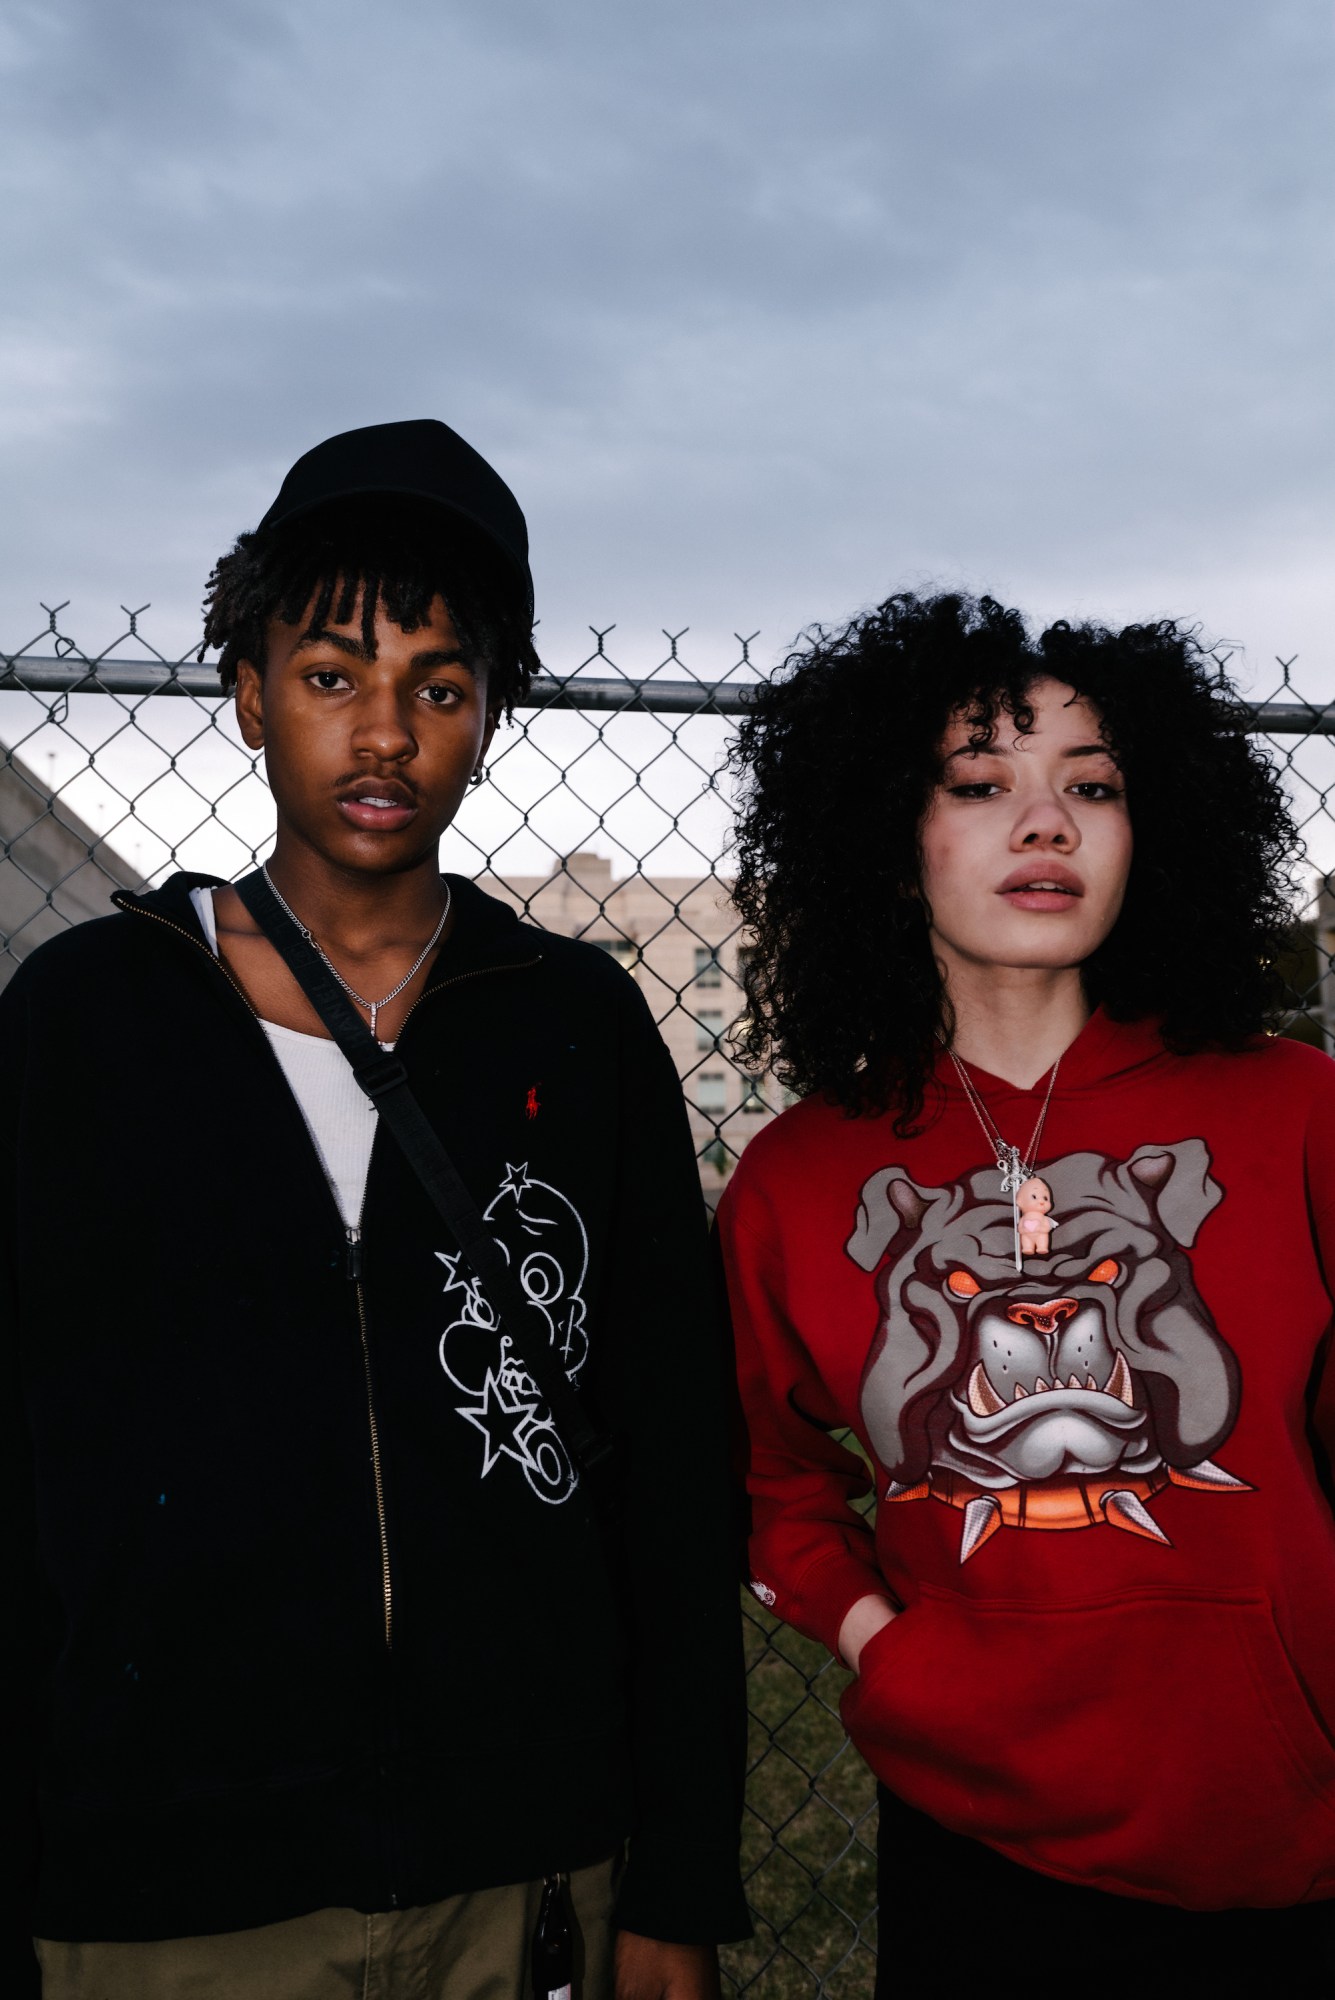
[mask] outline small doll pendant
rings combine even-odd
[[[1050,1251],[1051,1234],[1058,1224],[1051,1213],[1053,1199],[1050,1187],[1042,1178],[1035,1176],[1022,1181],[1015,1193],[1016,1239],[1016,1269],[1020,1269],[1023,1256],[1047,1256]]]

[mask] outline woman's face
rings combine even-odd
[[[954,964],[1053,970],[1081,965],[1107,937],[1121,908],[1131,860],[1132,834],[1120,769],[1101,740],[1098,711],[1069,687],[1044,677],[1030,688],[1033,728],[1023,735],[1004,711],[998,717],[989,747],[972,750],[967,715],[953,715],[942,738],[942,768],[921,825],[921,884],[936,952],[949,974]]]

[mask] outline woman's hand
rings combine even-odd
[[[856,1601],[845,1616],[838,1633],[838,1650],[845,1662],[854,1672],[858,1671],[862,1649],[871,1638],[899,1614],[885,1597],[871,1593]]]
[[[720,1988],[717,1948],[712,1945],[685,1945],[660,1941],[622,1930],[616,1936],[614,1967],[615,2000],[719,2000]]]

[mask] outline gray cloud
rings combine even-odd
[[[74,630],[108,639],[119,604],[155,600],[154,631],[184,647],[210,559],[261,512],[290,458],[330,430],[402,414],[443,414],[496,459],[530,512],[546,645],[567,662],[586,620],[619,621],[628,664],[648,664],[660,625],[692,625],[701,664],[726,659],[732,630],[761,628],[770,655],[808,618],[837,616],[905,581],[940,576],[993,588],[1040,614],[1191,615],[1247,647],[1260,681],[1272,652],[1302,650],[1307,683],[1334,682],[1328,634],[1328,269],[1320,208],[1331,90],[1324,10],[1305,0],[1076,0],[765,0],[634,8],[609,0],[380,0],[172,6],[164,0],[47,0],[9,9],[0,35],[5,297],[0,424],[8,469],[0,644],[26,636],[38,597],[72,596]]]

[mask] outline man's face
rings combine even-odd
[[[265,751],[267,774],[278,810],[280,835],[297,841],[334,865],[359,873],[395,873],[434,860],[440,836],[454,818],[471,775],[485,757],[497,720],[486,706],[485,673],[466,664],[445,603],[436,597],[427,624],[406,634],[377,607],[373,658],[362,643],[360,600],[347,624],[329,626],[316,638],[308,633],[309,612],[296,626],[274,619],[268,626],[266,664],[262,674],[248,661],[239,665],[236,699],[240,729],[248,747]]]

